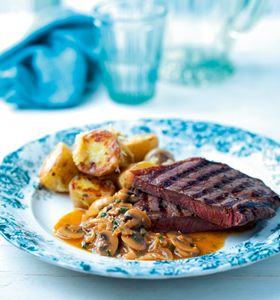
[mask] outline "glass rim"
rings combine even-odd
[[[119,22],[133,22],[133,23],[162,18],[165,17],[168,11],[165,1],[161,0],[155,0],[149,3],[154,6],[161,6],[163,9],[163,11],[159,13],[153,15],[147,16],[143,15],[142,17],[134,19],[133,18],[129,19],[126,19],[122,17],[119,17],[113,18],[100,14],[99,9],[105,6],[109,5],[128,4],[132,3],[132,1],[126,0],[110,0],[99,3],[92,11],[93,17],[93,18],[98,20],[102,22],[112,23]],[[142,5],[148,2],[141,0],[134,0],[133,3],[140,4]]]

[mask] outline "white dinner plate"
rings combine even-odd
[[[176,119],[166,120],[115,121],[64,130],[29,143],[5,157],[0,167],[0,232],[4,238],[14,245],[38,258],[50,263],[80,272],[114,277],[158,279],[204,275],[223,271],[251,264],[259,260],[272,256],[280,251],[280,219],[279,215],[268,221],[259,222],[254,230],[229,237],[221,250],[215,253],[194,258],[169,261],[134,261],[101,256],[80,250],[65,243],[54,236],[52,228],[63,215],[73,211],[73,207],[68,195],[57,194],[47,190],[39,183],[38,176],[39,169],[46,157],[58,142],[62,141],[71,146],[74,141],[76,134],[96,128],[108,129],[111,123],[116,130],[123,132],[129,136],[137,134],[153,132],[158,135],[160,142],[160,147],[167,149],[179,160],[191,157],[204,157],[211,160],[225,163],[251,176],[259,178],[279,194],[280,174],[280,145],[264,137],[235,128],[218,125],[210,123],[187,121]]]

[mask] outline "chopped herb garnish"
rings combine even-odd
[[[89,140],[85,138],[86,142],[90,143],[89,142]]]
[[[146,233],[142,233],[141,236],[144,237],[145,237]]]
[[[133,239],[136,240],[137,240],[137,236],[134,236]]]
[[[193,241],[197,242],[198,240],[194,238],[193,237]]]
[[[106,212],[102,213],[100,217],[103,218],[106,216]]]
[[[118,222],[116,220],[112,220],[114,221],[112,222],[114,225],[118,225]]]
[[[123,231],[124,229],[123,228],[119,228],[119,230]]]
[[[88,226],[88,223],[84,224],[87,226]]]
[[[160,240],[163,240],[164,239],[162,235],[158,236],[159,241]]]
[[[87,248],[85,244],[81,247],[87,250]]]
[[[66,226],[69,226],[67,227],[72,226],[70,224],[66,224]]]
[[[176,247],[172,244],[170,244],[169,247],[170,250],[172,250]]]
[[[120,249],[117,249],[116,254],[120,254]]]
[[[82,194],[82,196],[86,197],[90,196],[87,194]]]
[[[202,240],[208,239],[205,237],[201,237]]]
[[[216,245],[213,241],[213,247],[216,248],[218,247]]]
[[[130,209],[123,207],[121,207],[120,209],[119,207],[119,212],[122,213],[124,213]]]
[[[116,199],[115,201],[116,203],[120,203],[121,200],[120,199]]]
[[[100,211],[104,208],[100,208],[99,211]]]
[[[111,255],[110,251],[108,250],[106,251],[108,256],[110,257]]]
[[[116,224],[115,226],[112,227],[114,228],[112,228],[114,232],[117,228]]]
[[[141,257],[142,255],[143,254],[137,253],[137,257]]]
[[[190,243],[190,247],[195,247],[194,244]]]
[[[160,243],[161,247],[163,244],[164,243]]]

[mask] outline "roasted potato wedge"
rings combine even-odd
[[[134,155],[134,162],[144,161],[143,160],[146,154],[153,149],[158,147],[159,142],[158,137],[154,134],[145,134],[141,135],[138,135],[126,138],[124,142],[123,142],[127,147]]]
[[[151,161],[158,165],[161,164],[171,163],[175,162],[175,160],[173,156],[168,150],[157,148],[155,148],[147,153],[144,158],[145,161]]]
[[[93,202],[98,199],[102,197],[108,196],[112,196],[115,192],[115,186],[111,180],[101,180],[98,178],[90,177],[86,175],[76,175],[71,181],[69,185],[70,198],[76,208],[88,209]]]
[[[62,142],[60,142],[53,150],[46,159],[43,164],[40,171],[39,175],[39,179],[42,185],[55,192],[67,192],[69,191],[68,187],[70,182],[73,177],[79,173],[79,171],[74,162],[72,156],[72,152],[69,146]]]
[[[122,160],[122,151],[120,143],[117,138],[113,134],[106,130],[100,129],[96,129],[88,132],[77,135],[76,138],[73,150],[73,159],[79,170],[84,173],[90,175],[100,177],[111,173],[118,169],[120,164]]]
[[[117,183],[119,189],[128,188],[132,187],[131,186],[130,182],[129,184],[129,179],[131,176],[130,170],[142,169],[148,167],[155,166],[156,164],[152,162],[151,162],[144,161],[140,162],[133,164],[130,166],[124,169],[123,169],[118,178]]]

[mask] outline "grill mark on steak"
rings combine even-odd
[[[182,191],[189,189],[198,184],[204,181],[206,181],[210,178],[221,173],[224,173],[232,169],[229,167],[222,167],[221,169],[213,171],[203,175],[197,179],[190,182],[186,185],[182,187]]]
[[[179,178],[175,183],[163,188],[162,183],[167,181],[176,176],[176,172],[180,174],[195,166],[205,162],[205,159],[199,158],[194,158],[179,162],[176,162],[176,167],[169,173],[166,166],[151,167],[146,169],[131,171],[133,175],[132,186],[133,186],[145,192],[171,202],[179,206],[183,209],[187,209],[204,220],[227,228],[235,226],[241,226],[251,221],[256,221],[271,218],[276,215],[273,210],[280,206],[280,197],[275,193],[260,180],[244,174],[237,170],[235,170],[224,164],[220,163],[208,164],[208,166],[200,168],[199,170],[192,172],[190,176]],[[149,181],[150,175],[155,167],[159,171],[162,167],[164,171],[155,181]]]
[[[170,186],[175,182],[191,174],[192,173],[197,171],[210,165],[215,164],[214,162],[207,161],[203,161],[197,165],[186,170],[180,173],[176,174],[176,176],[173,176],[167,179],[158,186],[161,188],[166,188]],[[164,171],[167,172],[168,172],[168,170]]]

